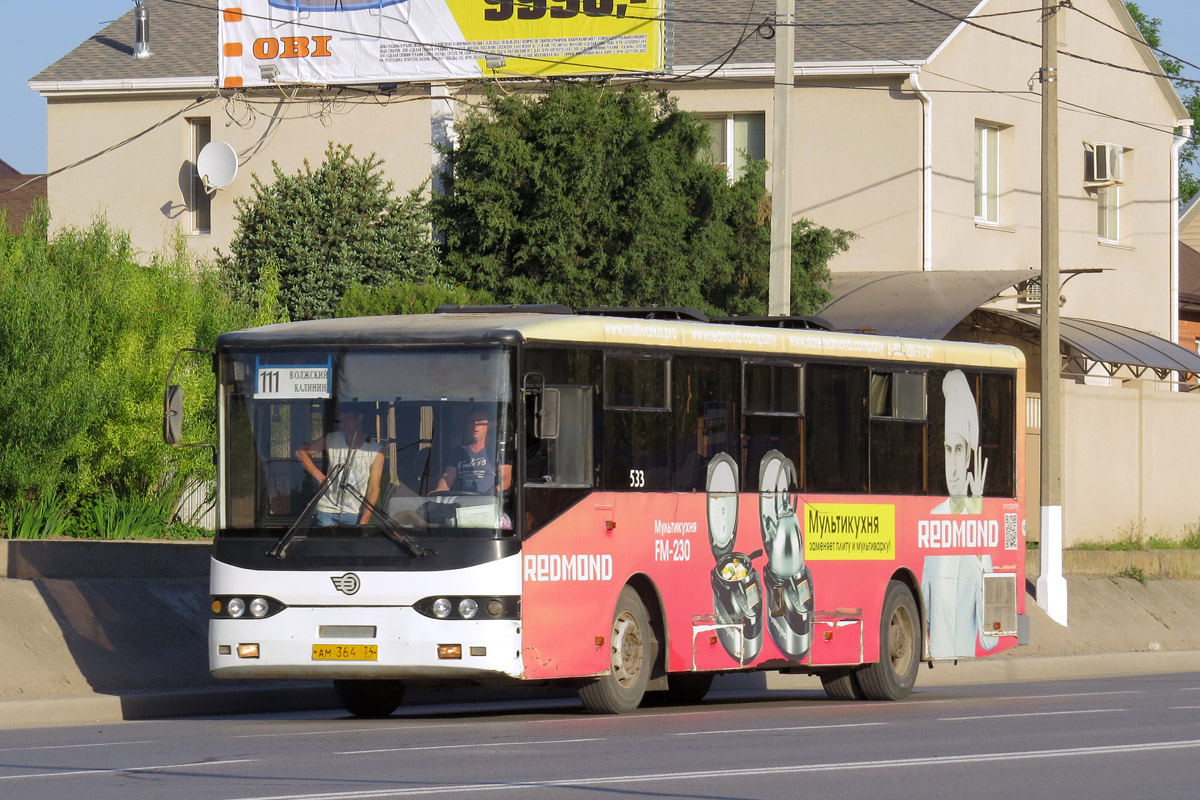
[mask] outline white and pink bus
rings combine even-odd
[[[649,691],[683,702],[700,699],[720,672],[771,670],[818,675],[829,696],[841,699],[900,699],[911,693],[921,662],[983,656],[1020,644],[1028,633],[1024,614],[1023,357],[1011,347],[839,333],[780,322],[770,327],[687,319],[685,313],[601,311],[578,315],[556,306],[445,309],[433,314],[288,323],[225,334],[218,339],[218,517],[211,572],[210,667],[215,677],[332,679],[346,709],[365,717],[392,714],[409,685],[512,684],[531,681],[575,686],[589,711],[619,713],[635,709]],[[178,442],[178,391],[169,391],[167,441]]]

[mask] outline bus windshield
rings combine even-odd
[[[220,362],[224,457],[221,473],[224,496],[219,537],[264,537],[271,540],[268,554],[278,558],[354,550],[380,552],[390,548],[403,555],[421,557],[437,550],[430,540],[511,537],[512,426],[510,357],[506,348],[416,348],[266,349],[223,353]]]

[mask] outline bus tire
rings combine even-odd
[[[405,692],[405,685],[399,680],[333,680],[334,688],[340,704],[350,713],[356,716],[371,718],[381,718],[390,716],[402,703]]]
[[[819,675],[824,691],[830,699],[841,701],[857,701],[865,699],[852,668],[843,668],[821,671]]]
[[[898,700],[907,697],[912,691],[920,664],[919,616],[916,603],[909,588],[900,581],[889,581],[884,600],[880,624],[880,661],[862,666],[854,675],[867,700]]]
[[[653,637],[645,606],[632,586],[625,586],[618,597],[609,637],[610,668],[606,674],[581,686],[578,693],[585,708],[589,713],[620,714],[630,712],[639,706],[644,696],[654,660]]]
[[[686,672],[682,673],[669,673],[667,680],[667,689],[665,694],[669,702],[677,704],[692,704],[700,702],[706,696],[710,689],[714,678],[714,673],[708,672]]]

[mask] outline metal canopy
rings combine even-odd
[[[836,298],[817,313],[837,330],[850,330],[915,338],[942,339],[960,322],[980,306],[994,299],[1006,289],[1039,277],[1035,270],[949,270],[928,272],[861,272],[835,275],[831,291]]]
[[[1169,341],[1145,332],[1111,323],[1071,318],[1060,318],[1060,336],[1067,357],[1078,363],[1083,374],[1090,372],[1092,367],[1101,366],[1111,378],[1124,368],[1138,378],[1148,370],[1154,372],[1159,379],[1166,380],[1172,372],[1181,372],[1183,377],[1200,374],[1200,355]],[[1016,336],[1024,340],[1035,341],[1040,330],[1040,316],[1036,314],[989,309],[981,309],[972,315],[971,324],[983,329]]]

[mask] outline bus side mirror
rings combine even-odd
[[[538,399],[537,410],[535,414],[535,435],[542,439],[557,439],[559,435],[561,398],[560,391],[554,388],[545,388]]]
[[[163,438],[165,443],[172,446],[177,446],[181,438],[183,398],[183,391],[181,385],[168,385],[164,394],[163,423]]]

